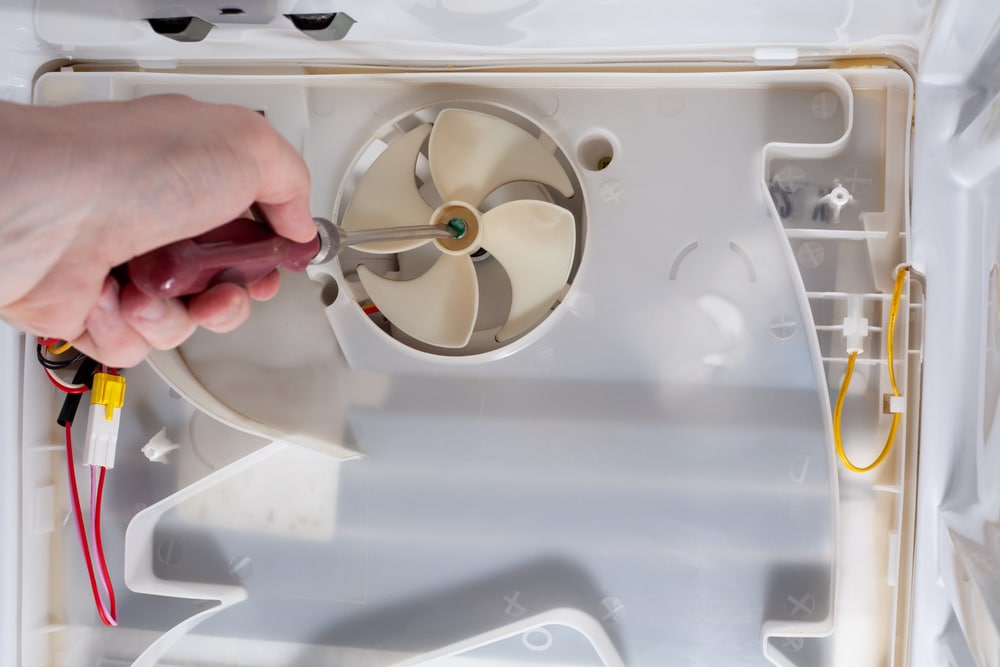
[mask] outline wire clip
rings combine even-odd
[[[91,391],[91,399],[85,444],[84,462],[89,465],[109,468],[113,468],[119,429],[121,409],[124,403],[125,385],[124,377],[101,372],[96,372],[93,377],[93,385]]]
[[[883,414],[900,414],[905,413],[906,403],[905,396],[895,396],[891,394],[883,394]]]
[[[863,341],[869,333],[869,326],[868,319],[863,316],[863,301],[861,295],[848,295],[847,304],[847,316],[843,321],[843,334],[846,340],[846,350],[848,354],[863,352]]]

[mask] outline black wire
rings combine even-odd
[[[53,360],[46,357],[43,352],[43,345],[39,343],[36,347],[36,356],[40,364],[48,370],[62,370],[81,362],[74,374],[73,383],[86,385],[88,388],[92,386],[93,376],[101,367],[97,361],[80,352],[70,359],[62,360]],[[73,393],[65,396],[62,408],[56,421],[60,426],[71,425],[76,413],[83,394]],[[116,369],[109,368],[108,372],[117,372]]]
[[[42,345],[38,344],[36,348],[36,355],[37,359],[42,366],[50,370],[61,370],[69,367],[83,360],[86,355],[78,352],[73,358],[64,360],[55,360],[47,358],[44,354]]]
[[[66,394],[62,408],[57,418],[57,422],[60,426],[64,426],[68,423],[72,424],[83,394]],[[99,366],[98,362],[86,356],[84,361],[76,371],[73,378],[73,384],[84,384],[89,387],[92,387],[93,377]]]

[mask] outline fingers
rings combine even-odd
[[[117,282],[109,276],[105,281],[98,302],[85,319],[86,333],[73,341],[74,347],[91,357],[111,366],[118,367],[131,367],[142,361],[150,350],[150,345],[123,318],[119,302],[119,290]]]
[[[108,113],[120,114],[113,143],[124,147],[114,153],[116,164],[112,180],[116,188],[127,184],[128,197],[114,197],[117,208],[102,208],[103,220],[109,229],[106,246],[113,265],[172,242],[196,236],[232,220],[256,202],[277,234],[298,242],[307,242],[317,235],[309,207],[310,176],[306,164],[296,149],[261,115],[244,107],[203,103],[181,96],[150,96],[115,107],[103,108],[102,117],[93,121],[96,127],[106,127]],[[121,214],[121,201],[131,202],[128,214],[130,229],[141,230],[141,235],[121,237],[122,224],[109,224]],[[143,225],[131,224],[136,218],[143,220]],[[127,252],[120,252],[126,240],[128,244]]]
[[[250,297],[246,290],[239,286],[227,283],[223,283],[214,286],[202,293],[190,298],[188,305],[188,311],[192,320],[200,326],[217,333],[226,333],[236,328],[246,320],[250,313]]]
[[[250,295],[246,289],[233,284],[219,284],[198,295],[191,297],[186,305],[177,299],[166,299],[147,296],[132,285],[128,285],[121,291],[120,306],[124,321],[153,348],[162,350],[174,348],[189,338],[199,326],[217,333],[223,333],[233,330],[245,321],[250,313]],[[280,279],[276,271],[255,283],[254,289],[264,298],[269,298],[276,293]]]
[[[181,344],[200,326],[217,333],[224,333],[233,330],[245,321],[250,313],[250,295],[242,287],[231,284],[219,284],[192,298],[186,306],[180,300],[149,297],[130,284],[120,290],[116,281],[109,277],[105,283],[98,304],[85,319],[86,333],[72,342],[77,349],[109,366],[118,367],[131,367],[141,362],[152,349],[171,349]],[[270,298],[277,291],[278,277],[276,272],[259,281],[251,288],[263,298]]]
[[[133,285],[129,284],[122,289],[120,299],[120,306],[124,321],[151,347],[157,349],[170,349],[182,343],[193,333],[197,326],[190,316],[184,304],[180,300],[151,297],[141,292]]]
[[[269,300],[275,296],[280,286],[280,276],[279,271],[275,270],[247,287],[248,294],[255,300],[262,301]]]
[[[297,242],[306,242],[315,237],[316,232],[309,206],[310,174],[302,157],[270,124],[258,116],[262,134],[258,143],[253,144],[251,157],[255,159],[260,175],[259,185],[253,201],[259,204],[272,227],[279,234]]]
[[[295,242],[304,243],[313,239],[317,233],[317,229],[310,212],[307,201],[303,199],[296,199],[291,201],[277,204],[273,203],[259,202],[259,206],[267,218],[267,222],[271,225],[275,232]]]
[[[152,349],[171,349],[183,343],[200,326],[217,333],[226,333],[236,328],[249,317],[252,299],[267,300],[277,293],[281,276],[275,271],[245,289],[232,283],[217,285],[191,298],[186,305],[178,299],[164,299],[147,296],[130,283],[122,289],[112,277],[106,278],[97,304],[86,317],[84,333],[73,340],[74,348],[111,367],[131,367],[141,362]]]
[[[243,107],[203,105],[209,114],[232,114],[233,122],[218,130],[232,134],[227,138],[231,147],[236,147],[240,152],[240,161],[232,170],[241,172],[248,167],[253,168],[254,179],[244,183],[250,189],[246,192],[233,192],[241,198],[239,204],[245,208],[256,202],[276,233],[297,242],[308,242],[317,235],[309,207],[310,175],[302,156],[276,129],[259,114]],[[234,178],[226,183],[233,184],[239,182]]]
[[[178,346],[194,332],[196,325],[181,302],[175,299],[152,298],[142,293],[131,284],[119,290],[117,282],[109,277],[105,282],[97,305],[88,315],[85,321],[86,333],[73,343],[76,348],[105,364],[116,367],[131,367],[142,361],[152,348],[168,349]]]

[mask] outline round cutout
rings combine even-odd
[[[588,171],[601,171],[610,166],[614,159],[615,155],[614,145],[609,137],[603,134],[596,134],[588,137],[581,142],[578,148],[578,157],[580,165]]]

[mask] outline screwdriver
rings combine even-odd
[[[277,235],[268,226],[250,218],[239,218],[200,236],[173,243],[132,259],[127,264],[128,279],[142,292],[152,297],[179,297],[197,294],[218,283],[231,283],[246,286],[262,278],[273,270],[279,268],[299,272],[311,264],[321,264],[331,260],[348,246],[385,241],[443,238],[461,238],[466,232],[464,221],[455,218],[446,224],[393,227],[346,231],[325,218],[313,218],[319,233],[311,242],[297,243]],[[254,215],[263,218],[256,207],[251,207]]]

